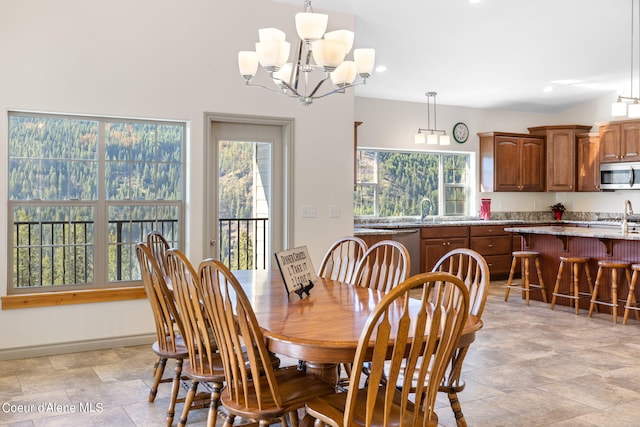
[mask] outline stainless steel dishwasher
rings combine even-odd
[[[420,273],[420,235],[419,228],[411,229],[394,234],[392,239],[401,243],[406,247],[410,255],[411,264],[410,275],[414,275]]]

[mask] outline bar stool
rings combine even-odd
[[[571,299],[570,303],[575,306],[575,315],[579,314],[579,302],[581,297],[591,297],[593,290],[593,285],[588,264],[591,258],[585,257],[574,257],[560,256],[560,262],[557,277],[553,291],[551,303],[551,310],[554,310],[557,297],[561,297]],[[565,264],[570,268],[570,289],[567,294],[559,292],[561,282]],[[589,292],[581,292],[579,278],[580,270],[580,266],[583,266],[587,283],[589,287]]]
[[[597,304],[604,305],[612,307],[613,322],[617,324],[618,300],[618,270],[623,269],[627,279],[627,283],[631,283],[630,262],[618,260],[600,260],[598,263],[598,270],[589,309],[589,317],[591,317],[593,311]],[[605,300],[599,299],[599,293],[600,281],[604,271],[608,268],[611,272],[611,296],[610,300]]]
[[[542,275],[539,259],[539,253],[534,251],[513,251],[512,254],[513,258],[506,288],[505,297],[505,302],[507,302],[509,297],[510,289],[518,289],[525,293],[526,304],[529,305],[530,298],[529,298],[531,289],[541,289],[543,300],[547,303],[547,297]],[[523,271],[522,283],[513,285],[513,276],[514,276],[518,259],[522,259]],[[535,263],[539,284],[532,284],[530,281],[530,270],[529,268],[531,259]]]
[[[640,264],[632,264],[631,268],[633,272],[630,286],[629,287],[629,291],[625,305],[625,309],[624,313],[623,324],[626,326],[630,310],[634,310],[636,320],[640,320],[640,308],[636,299],[635,294],[635,288],[637,283],[638,277],[638,273],[640,270]]]

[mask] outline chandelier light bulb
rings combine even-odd
[[[264,28],[258,30],[259,38],[259,42],[276,41],[286,41],[286,34],[282,31],[276,28]]]
[[[417,144],[425,144],[426,142],[425,136],[423,133],[419,132],[414,135],[414,143]]]
[[[295,21],[297,33],[302,40],[311,41],[321,39],[326,30],[328,22],[328,15],[324,14],[309,12],[300,12],[295,15]]]
[[[335,40],[344,43],[345,47],[345,54],[348,54],[351,50],[353,46],[354,40],[354,32],[347,30],[335,30],[337,31],[327,32],[324,36],[324,40]]]
[[[269,71],[273,71],[285,64],[288,60],[290,45],[288,42],[274,40],[263,42],[255,43],[257,55],[260,65]]]
[[[239,51],[238,54],[238,62],[240,74],[246,79],[248,78],[254,77],[257,71],[259,61],[257,55],[255,51]]]
[[[334,69],[343,62],[346,54],[346,47],[344,43],[336,40],[317,40],[312,43],[312,51],[314,60],[318,66],[324,67],[326,69]]]
[[[373,71],[375,60],[375,50],[370,48],[363,48],[359,49],[354,49],[354,59],[356,66],[358,74],[362,76],[367,77],[371,75]]]
[[[332,82],[335,86],[341,88],[352,84],[356,77],[356,64],[352,61],[344,61],[330,74]]]

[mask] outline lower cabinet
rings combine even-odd
[[[470,226],[470,248],[483,255],[488,264],[491,275],[496,276],[508,275],[511,265],[513,245],[513,237],[512,233],[504,231],[505,226],[484,225]]]
[[[475,225],[471,226],[457,226],[425,227],[421,228],[420,252],[421,256],[420,263],[420,272],[431,271],[438,260],[450,250],[460,248],[470,248],[481,254],[486,260],[492,277],[508,275],[510,269],[512,252],[515,240],[513,234],[504,231],[505,225]]]
[[[425,227],[421,228],[421,271],[426,272],[431,271],[438,260],[449,251],[453,249],[469,247],[469,240],[468,236],[469,230],[469,226],[445,226],[441,227]]]

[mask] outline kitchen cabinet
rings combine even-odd
[[[600,149],[600,162],[615,162],[640,161],[640,120],[633,120],[631,121],[612,122],[601,125],[599,129]]]
[[[425,227],[421,228],[420,265],[420,272],[430,272],[439,259],[451,250],[461,248],[468,248],[469,240],[469,226],[443,226],[441,227]]]
[[[525,134],[498,132],[478,133],[480,140],[480,183],[482,192],[500,192],[545,191],[545,137]]]
[[[512,259],[513,241],[513,237],[512,233],[504,231],[505,225],[498,226],[494,225],[475,225],[470,227],[470,248],[481,254],[485,259],[488,265],[492,277],[497,276],[505,276],[509,274]]]
[[[598,133],[581,133],[576,135],[577,139],[577,153],[578,157],[577,162],[578,167],[577,172],[577,191],[582,192],[593,192],[600,191],[600,173],[599,169],[600,163],[600,141]]]
[[[546,160],[545,164],[546,172],[546,191],[556,191],[569,192],[576,191],[577,187],[577,171],[579,163],[577,161],[577,153],[576,134],[587,132],[591,129],[591,126],[585,125],[558,125],[556,126],[549,126],[529,127],[529,131],[531,135],[546,136]]]

